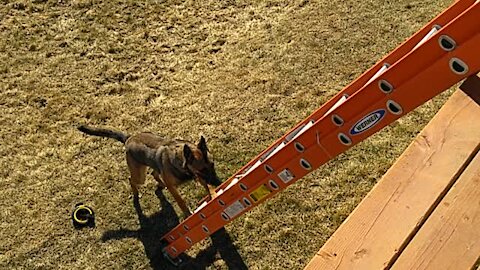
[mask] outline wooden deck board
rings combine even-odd
[[[471,269],[475,264],[480,255],[480,154],[477,154],[473,161],[469,165],[460,177],[409,244],[392,267],[393,270],[428,269],[436,270],[439,269]]]
[[[384,269],[390,267],[416,233],[472,159],[477,151],[480,141],[480,106],[463,92],[457,90],[434,118],[420,134],[399,159],[314,257],[305,269]]]

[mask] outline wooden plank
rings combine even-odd
[[[314,257],[305,269],[382,269],[390,267],[399,254],[454,182],[473,156],[480,142],[480,107],[463,92],[457,91],[453,95],[386,174]]]
[[[412,269],[430,269],[434,270],[441,269],[472,269],[480,255],[480,154],[477,154],[474,160],[469,164],[467,168],[415,236],[394,264],[392,270]]]

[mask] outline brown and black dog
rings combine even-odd
[[[220,186],[221,182],[217,176],[213,163],[209,158],[207,145],[203,135],[197,145],[187,141],[181,140],[170,140],[158,135],[148,132],[143,132],[131,136],[117,130],[102,128],[94,128],[83,125],[77,128],[82,132],[91,135],[116,139],[124,144],[126,149],[126,158],[128,167],[131,175],[130,180],[132,191],[135,197],[138,197],[138,187],[145,182],[147,166],[153,169],[153,175],[161,188],[166,187],[171,193],[186,216],[189,216],[191,213],[184,200],[178,192],[177,186],[193,179],[200,183],[208,192],[210,199],[215,196],[214,187]]]

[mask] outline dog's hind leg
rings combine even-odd
[[[147,166],[142,164],[138,162],[132,157],[128,154],[127,153],[126,157],[129,170],[131,175],[130,178],[130,183],[134,197],[138,197],[138,187],[143,184],[144,184],[146,176],[146,172]]]

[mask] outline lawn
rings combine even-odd
[[[14,1],[3,0],[0,9],[0,269],[171,269],[162,258],[159,238],[182,219],[181,212],[169,193],[157,191],[153,177],[149,176],[138,205],[133,203],[128,182],[129,176],[122,145],[116,141],[86,136],[75,129],[80,124],[116,128],[132,134],[141,131],[153,131],[168,137],[197,141],[203,134],[214,156],[218,175],[224,180],[443,10],[451,1],[438,0],[360,1],[320,0],[266,1],[231,0],[205,1],[151,0],[140,1],[54,0]],[[296,183],[275,197],[229,224],[222,233],[187,250],[185,269],[301,269],[381,177],[421,129],[441,106],[451,92],[447,91]],[[70,220],[71,209],[79,201],[95,208],[96,228],[75,230]],[[192,209],[206,193],[193,183],[179,188]]]

